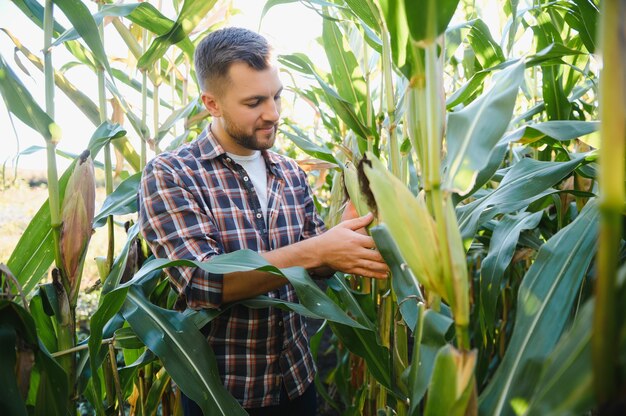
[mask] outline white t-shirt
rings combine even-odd
[[[245,156],[227,153],[229,157],[244,168],[247,173],[250,180],[251,180],[257,194],[259,202],[263,212],[264,218],[267,218],[268,201],[267,184],[267,176],[265,159],[261,156],[261,151],[256,150],[252,155]]]

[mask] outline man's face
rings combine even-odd
[[[278,76],[278,71],[275,66],[259,71],[249,67],[246,63],[238,62],[231,65],[229,72],[229,82],[223,86],[221,94],[215,98],[217,113],[214,132],[226,151],[244,155],[256,150],[262,150],[271,148],[275,141],[277,126],[280,117],[282,84]]]

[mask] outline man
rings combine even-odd
[[[195,64],[203,103],[212,116],[212,123],[197,139],[173,152],[159,155],[147,165],[141,182],[140,199],[140,220],[142,233],[156,256],[162,258],[206,261],[214,256],[242,249],[251,249],[261,254],[269,263],[280,268],[302,266],[314,277],[329,277],[335,270],[376,278],[386,278],[388,270],[370,237],[358,232],[372,221],[372,215],[350,219],[327,231],[318,214],[304,173],[293,160],[269,151],[274,143],[280,114],[282,85],[267,40],[255,33],[241,28],[227,28],[212,33],[200,42],[195,53]],[[228,390],[250,414],[293,415],[315,415],[316,397],[312,383],[315,371],[302,318],[297,314],[273,308],[250,309],[237,304],[213,320],[207,329],[207,338],[216,356],[221,377]],[[173,283],[191,308],[219,308],[224,304],[264,294],[292,302],[298,301],[295,292],[286,279],[267,273],[254,271],[215,275],[190,266],[167,269]],[[185,414],[193,414],[194,403],[185,402]]]

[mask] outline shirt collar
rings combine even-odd
[[[198,145],[202,159],[214,159],[218,157],[226,154],[226,153],[221,145],[213,135],[210,129],[210,123],[202,132],[198,138]]]

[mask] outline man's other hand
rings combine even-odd
[[[366,228],[375,217],[371,212],[363,216],[345,220],[318,237],[319,254],[324,265],[332,269],[346,273],[380,279],[387,279],[389,270],[382,257],[376,248],[373,238],[367,235]],[[343,213],[348,217],[357,213],[350,202]],[[348,209],[354,210],[346,215]]]

